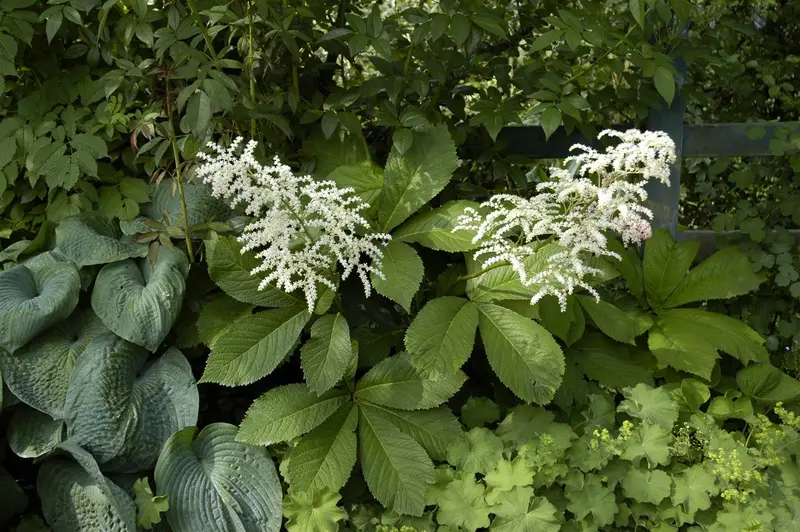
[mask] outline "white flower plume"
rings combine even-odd
[[[307,176],[297,176],[276,157],[272,166],[262,166],[253,155],[257,142],[250,140],[242,151],[240,136],[226,149],[213,143],[208,144],[214,154],[200,153],[205,162],[197,170],[198,177],[211,186],[212,195],[228,201],[232,207],[243,203],[246,213],[256,218],[245,227],[239,240],[243,245],[242,252],[257,250],[256,256],[263,262],[250,273],[267,272],[258,290],[272,284],[288,292],[303,290],[310,311],[315,306],[320,284],[336,290],[337,263],[342,269],[341,278],[346,278],[353,272],[358,273],[368,297],[371,291],[370,272],[382,278],[382,248],[390,238],[389,234],[371,233],[369,223],[360,213],[370,206],[355,196],[353,188],[338,188],[334,181],[319,181]]]
[[[551,180],[537,185],[538,194],[529,199],[517,196],[500,194],[492,197],[477,209],[470,208],[460,217],[454,231],[462,229],[477,231],[473,241],[482,245],[473,256],[485,268],[505,264],[511,265],[524,285],[538,288],[531,301],[532,305],[548,294],[556,296],[563,311],[566,307],[568,296],[579,286],[600,297],[587,281],[585,276],[601,272],[586,263],[590,256],[621,258],[607,248],[606,232],[619,233],[625,246],[650,238],[652,212],[641,204],[648,198],[644,186],[649,181],[656,180],[669,185],[669,167],[676,159],[674,142],[663,132],[629,130],[624,132],[605,130],[599,136],[618,137],[621,142],[602,153],[583,145],[574,145],[570,150],[581,150],[579,154],[567,158],[563,167],[550,167]],[[552,244],[556,252],[546,255],[544,266],[528,272],[525,260],[547,244]]]

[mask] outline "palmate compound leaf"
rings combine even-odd
[[[137,242],[134,237],[123,235],[116,221],[108,219],[96,214],[83,214],[67,218],[61,221],[56,229],[56,250],[80,267],[99,264],[105,264],[136,257],[146,257],[148,250],[148,246]]]
[[[199,396],[189,363],[177,349],[171,348],[154,362],[146,364],[147,355],[145,351],[110,333],[105,333],[95,338],[77,360],[71,377],[64,410],[68,438],[88,450],[107,471],[124,473],[144,471],[152,467],[164,442],[176,431],[196,423],[199,406]]]
[[[567,351],[567,360],[575,362],[578,368],[589,378],[598,382],[606,387],[617,390],[640,383],[653,384],[653,372],[656,366],[654,357],[647,351],[636,347],[618,343],[597,332],[592,332],[587,334]]]
[[[361,468],[370,491],[380,503],[397,513],[421,516],[424,510],[426,489],[434,480],[434,470],[432,462],[420,444],[386,420],[365,409],[359,408],[359,439]]]
[[[301,361],[305,379],[309,389],[313,391],[319,395],[327,391],[343,378],[352,354],[350,331],[347,321],[340,313],[324,315],[311,326],[311,338],[301,347]]]
[[[663,304],[685,277],[699,249],[699,243],[694,241],[676,242],[666,229],[657,229],[646,243],[643,264],[644,286],[647,299],[652,308],[658,308]]]
[[[0,367],[9,389],[23,402],[57,419],[62,418],[70,377],[76,361],[95,337],[108,331],[97,316],[90,311],[74,312],[68,319],[52,327],[12,355],[0,351]]]
[[[479,313],[479,328],[490,365],[503,383],[507,386],[519,397],[525,401],[543,404],[550,402],[561,383],[565,368],[564,356],[559,346],[548,332],[538,324],[506,308],[494,304],[480,303],[478,307]]]
[[[426,376],[434,379],[449,376],[457,372],[472,353],[478,320],[478,313],[475,304],[463,298],[455,297],[441,297],[428,302],[419,313],[406,331],[405,344],[414,366]]]
[[[69,316],[77,305],[81,286],[79,274],[73,265],[66,263],[54,263],[32,270],[25,266],[19,266],[0,272],[0,348],[12,353],[34,339],[38,334]]]
[[[73,460],[58,456],[45,461],[39,471],[37,482],[37,490],[42,502],[42,511],[53,532],[95,532],[99,530],[110,532],[136,532],[136,511],[134,503],[121,488],[103,476],[92,456],[80,447],[69,442],[59,445],[59,450],[70,456]]]
[[[215,338],[212,352],[207,360],[201,383],[211,382],[231,386],[241,386],[255,382],[274,370],[294,346],[310,316],[306,305],[262,311],[240,319]]]
[[[146,258],[135,261],[129,259],[104,266],[97,277],[92,295],[92,308],[110,330],[119,336],[137,345],[143,346],[151,352],[155,352],[175,322],[181,309],[189,268],[189,263],[184,253],[179,250],[162,246],[154,265]]]
[[[472,242],[476,231],[462,229],[457,231],[453,231],[459,216],[463,214],[467,207],[476,208],[478,204],[471,201],[462,200],[449,202],[437,208],[418,214],[407,221],[392,233],[393,240],[411,243],[418,243],[424,246],[435,250],[451,252],[461,252],[473,250],[479,245]]]
[[[404,410],[413,410],[433,408],[442,404],[453,396],[461,387],[466,380],[466,375],[459,371],[445,378],[434,380],[425,377],[413,366],[410,356],[406,353],[400,353],[384,360],[376,365],[357,382],[355,396],[360,400],[365,400],[382,406]]]
[[[382,270],[385,280],[371,272],[370,277],[373,287],[378,293],[400,305],[408,312],[414,296],[419,289],[424,273],[424,265],[418,254],[410,245],[397,241],[392,241],[383,248]]]
[[[350,398],[346,391],[334,389],[320,396],[310,391],[305,384],[290,384],[271,389],[253,402],[240,425],[237,440],[253,445],[269,445],[290,440],[308,432],[317,427],[348,402]]]
[[[561,528],[561,522],[559,518],[557,509],[544,497],[534,497],[533,488],[517,486],[511,490],[500,495],[496,505],[492,508],[496,516],[489,530],[496,532],[558,532]]]
[[[648,330],[652,325],[653,321],[648,315],[624,311],[611,303],[602,300],[598,301],[592,296],[575,295],[576,299],[591,318],[597,328],[611,338],[619,342],[635,345],[635,338]]]
[[[224,423],[213,423],[198,433],[196,427],[188,427],[173,434],[164,445],[155,468],[157,495],[166,495],[170,506],[166,514],[170,526],[174,532],[278,532],[282,518],[282,496],[280,482],[272,460],[265,449],[236,441],[237,427]]]

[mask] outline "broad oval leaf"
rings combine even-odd
[[[356,164],[341,166],[335,169],[327,175],[326,180],[334,181],[339,188],[352,188],[355,195],[370,206],[364,212],[369,218],[373,218],[377,210],[383,183],[383,169],[370,160],[365,160]]]
[[[608,301],[598,300],[591,296],[577,295],[574,296],[598,328],[609,337],[619,342],[635,345],[635,338],[645,332],[653,323],[648,314],[628,313]]]
[[[650,305],[655,308],[661,306],[670,296],[684,278],[689,270],[699,248],[699,243],[694,241],[676,242],[667,230],[659,229],[653,232],[653,236],[646,241],[643,265],[643,277],[646,296]]]
[[[529,300],[539,291],[539,287],[523,285],[517,272],[509,265],[504,265],[467,280],[466,291],[470,299],[475,302],[485,302],[509,300]],[[552,244],[547,244],[538,249],[533,254],[526,257],[522,261],[527,272],[532,275],[543,271],[547,266],[549,257],[564,250],[559,246]],[[467,261],[467,273],[471,275],[476,274],[482,270],[482,265],[469,257]]]
[[[209,187],[196,179],[183,184],[183,194],[185,199],[188,219],[190,227],[199,223],[224,220],[230,217],[232,211],[224,202],[212,196]],[[163,221],[169,221],[172,226],[184,228],[181,199],[173,179],[166,179],[159,183],[151,186],[151,201],[142,206],[142,213],[153,219]]]
[[[175,322],[181,309],[189,267],[188,260],[182,251],[161,246],[155,265],[147,259],[141,259],[137,262],[129,259],[104,266],[98,275],[92,295],[92,308],[110,330],[119,336],[154,353]]]
[[[800,382],[774,367],[767,364],[756,364],[744,368],[737,373],[736,380],[740,390],[746,395],[760,401],[771,403],[792,401],[800,397]]]
[[[523,400],[543,404],[550,402],[561,383],[565,369],[565,363],[562,351],[550,334],[542,327],[533,321],[503,307],[494,304],[480,303],[478,307],[479,313],[479,329],[489,362],[501,381]]]
[[[238,440],[254,445],[269,445],[293,439],[313,429],[322,423],[349,400],[346,391],[334,390],[319,396],[310,391],[305,384],[291,384],[273,388],[255,400],[245,415],[240,425]]]
[[[34,271],[25,266],[19,266],[0,272],[0,348],[12,353],[31,341],[40,333],[51,326],[67,318],[77,306],[81,284],[78,272],[73,265],[66,263],[52,263]]]
[[[164,446],[155,468],[155,478],[158,495],[166,495],[169,502],[166,518],[174,532],[278,532],[282,518],[282,496],[280,482],[273,463],[266,450],[236,441],[237,427],[224,423],[213,423],[198,433],[196,427],[188,427],[172,435]]]
[[[91,311],[73,313],[68,319],[54,326],[12,355],[0,351],[0,369],[3,373],[8,387],[20,400],[34,408],[56,419],[62,418],[70,377],[76,360],[96,336],[108,331],[97,316]]]
[[[54,419],[47,415],[25,405],[21,405],[16,408],[7,428],[7,437],[9,446],[16,455],[25,458],[37,458],[53,450],[63,440],[63,421]]]
[[[452,397],[461,387],[466,380],[466,375],[459,371],[438,380],[424,377],[421,372],[414,367],[408,354],[402,353],[385,359],[376,365],[358,381],[355,394],[358,399],[401,410],[413,410],[433,408],[442,404]]]
[[[461,229],[457,231],[453,231],[458,219],[467,208],[477,208],[478,204],[471,201],[463,200],[450,202],[442,206],[419,214],[407,221],[393,232],[392,236],[393,240],[405,242],[414,242],[435,250],[451,252],[471,251],[480,245],[472,242],[476,231]]]
[[[590,379],[594,380],[606,387],[615,390],[634,386],[641,382],[653,386],[653,372],[656,365],[653,356],[647,351],[631,346],[615,342],[598,332],[591,332],[585,336],[567,351],[567,358],[573,360],[584,374]]]
[[[392,241],[383,249],[382,268],[385,280],[372,273],[370,275],[373,286],[378,293],[399,304],[408,312],[413,298],[418,290],[423,279],[424,267],[422,260],[412,247],[402,242]]]
[[[88,450],[107,471],[120,472],[137,472],[149,469],[154,465],[160,449],[169,436],[179,429],[196,424],[199,407],[199,396],[189,363],[177,349],[171,348],[154,362],[146,365],[147,354],[144,350],[107,332],[95,338],[77,361],[71,377],[64,410],[68,438]]]
[[[308,388],[319,395],[330,389],[343,377],[352,356],[352,351],[349,327],[346,320],[340,313],[323,316],[311,326],[311,338],[301,347],[301,359],[303,372]]]
[[[257,381],[274,370],[277,366],[293,348],[310,316],[304,305],[263,311],[240,319],[215,338],[212,351],[207,361],[205,370],[200,382],[212,382],[230,386],[241,386]]]
[[[233,237],[215,235],[205,241],[205,245],[209,276],[225,293],[242,302],[265,307],[281,307],[305,304],[304,298],[289,294],[269,285],[262,290],[258,289],[264,275],[250,274],[260,263],[253,253],[241,253],[242,245]]]
[[[428,302],[417,315],[407,330],[405,337],[405,345],[415,367],[425,375],[435,379],[451,375],[458,371],[472,353],[478,321],[477,309],[473,303],[465,299],[456,297],[442,297]]]
[[[91,265],[110,263],[130,258],[147,256],[148,245],[138,243],[133,236],[123,235],[116,221],[108,219],[96,214],[83,214],[67,218],[61,221],[56,229],[56,250],[80,267]]]

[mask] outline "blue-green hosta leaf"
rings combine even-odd
[[[4,523],[25,510],[28,504],[28,499],[24,492],[10,474],[0,465],[0,492],[3,498],[3,503],[0,507],[0,523]]]
[[[719,251],[691,270],[664,303],[665,308],[676,307],[692,302],[716,299],[726,299],[745,294],[757,288],[765,279],[765,275],[754,272],[753,267],[747,256],[736,247],[730,247]]]
[[[347,402],[349,397],[346,391],[336,389],[319,396],[309,390],[305,384],[290,384],[271,389],[252,403],[240,425],[238,440],[254,445],[268,445],[293,439],[317,427]]]
[[[426,212],[420,213],[407,221],[392,233],[393,240],[412,243],[418,243],[424,246],[435,250],[451,252],[460,252],[473,250],[480,245],[472,242],[476,231],[462,229],[457,231],[453,231],[459,216],[463,215],[466,208],[476,208],[478,204],[471,201],[462,200],[450,202]]]
[[[145,365],[147,357],[146,351],[108,333],[94,339],[75,364],[65,405],[65,418],[68,438],[90,451],[105,470],[116,472],[139,472],[152,467],[164,442],[176,431],[196,423],[199,406],[199,397],[189,363],[177,349],[172,348],[151,364]]]
[[[356,436],[355,432],[358,422],[358,413],[352,402],[347,402],[319,426],[301,438],[296,447],[292,450],[287,467],[287,477],[293,492],[303,492],[311,490],[321,490],[327,488],[333,491],[338,491],[344,486],[351,473],[356,460]]]
[[[401,353],[383,360],[376,365],[358,381],[355,394],[358,399],[384,406],[404,410],[413,410],[433,408],[442,404],[452,397],[461,387],[466,380],[466,376],[461,370],[437,380],[425,377],[413,366],[410,356],[406,353]]]
[[[114,262],[129,258],[147,256],[148,246],[137,242],[133,236],[124,236],[116,221],[108,219],[96,214],[83,214],[63,219],[56,229],[56,250],[80,267]]]
[[[416,251],[410,246],[402,242],[392,241],[383,250],[382,269],[385,279],[371,273],[370,275],[373,287],[378,293],[399,304],[408,312],[414,296],[419,289],[424,273],[424,265]]]
[[[173,532],[278,532],[282,517],[282,496],[280,483],[272,460],[264,449],[236,441],[237,427],[224,423],[215,423],[205,427],[198,435],[196,427],[188,427],[174,434],[165,444],[156,464],[155,477],[158,495],[167,495],[169,507],[166,515]]]
[[[257,381],[274,370],[277,366],[293,348],[310,316],[307,307],[305,305],[264,311],[240,319],[215,338],[213,349],[207,361],[206,366],[201,382],[212,382],[230,386],[241,386]]]
[[[19,266],[0,272],[0,348],[13,353],[36,337],[41,332],[69,316],[77,305],[81,285],[78,271],[69,263],[54,263],[33,271],[25,266]]]
[[[322,394],[331,388],[343,377],[352,356],[352,351],[349,326],[346,320],[340,313],[324,315],[311,326],[311,338],[301,347],[301,359],[304,376],[309,389],[318,394]]]
[[[383,418],[363,409],[359,409],[359,432],[361,465],[364,477],[371,492],[380,503],[397,513],[421,516],[425,506],[425,495],[428,485],[434,482],[435,476],[432,462],[420,444]]]
[[[228,219],[231,214],[230,208],[222,201],[213,197],[208,186],[196,179],[183,184],[183,190],[189,222],[189,226],[210,221],[222,221]],[[180,196],[177,191],[177,187],[172,179],[166,179],[159,183],[151,186],[151,201],[142,206],[142,213],[153,219],[161,221],[169,221],[173,226],[184,227]]]
[[[699,248],[699,243],[694,241],[676,242],[667,230],[657,229],[646,243],[643,264],[643,279],[647,300],[652,307],[659,307],[669,298],[687,274]]]
[[[415,367],[424,374],[435,379],[451,375],[457,372],[472,353],[478,321],[478,313],[475,304],[465,299],[456,297],[441,297],[428,302],[417,315],[407,330],[405,337],[405,345]]]
[[[565,369],[565,363],[562,351],[550,334],[537,323],[501,306],[481,302],[478,306],[479,314],[479,330],[491,366],[502,382],[523,400],[543,404],[550,402],[561,383]]]
[[[413,132],[413,145],[403,155],[393,146],[385,167],[383,188],[378,216],[380,228],[385,232],[389,232],[435,196],[448,184],[458,164],[455,146],[445,125],[440,125],[426,130]]]
[[[175,322],[182,306],[189,266],[186,256],[181,251],[161,246],[155,265],[147,259],[126,260],[104,266],[98,275],[92,295],[92,308],[110,330],[122,338],[155,352]]]
[[[25,458],[36,458],[50,452],[62,441],[63,431],[63,421],[54,419],[47,415],[25,405],[21,405],[16,408],[7,428],[7,437],[9,445],[16,455]]]
[[[40,469],[37,480],[37,490],[42,502],[42,512],[53,532],[95,532],[101,530],[105,532],[136,532],[136,511],[134,503],[122,489],[101,474],[97,465],[89,454],[74,445],[63,448],[77,460],[73,461],[59,457],[46,460]]]
[[[55,419],[61,419],[70,379],[75,362],[94,338],[107,330],[98,317],[90,311],[73,313],[68,319],[52,327],[12,355],[0,351],[0,369],[3,373],[8,387],[20,400]]]
[[[304,298],[295,294],[288,294],[270,285],[266,286],[262,291],[258,288],[265,274],[251,275],[251,271],[261,264],[253,252],[241,253],[242,246],[235,237],[214,235],[209,239],[204,241],[209,275],[214,282],[228,295],[242,302],[265,307],[284,307],[305,304]]]

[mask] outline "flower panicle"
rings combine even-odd
[[[253,155],[257,143],[251,139],[242,149],[243,138],[238,137],[226,148],[213,143],[207,144],[212,152],[199,154],[204,162],[197,170],[197,176],[211,188],[212,195],[226,201],[233,207],[242,205],[246,214],[254,218],[244,229],[238,240],[243,244],[242,252],[254,251],[261,262],[250,274],[265,274],[259,286],[259,291],[273,285],[287,292],[303,290],[309,309],[313,309],[318,297],[319,285],[336,290],[336,269],[340,266],[342,280],[355,272],[361,280],[367,297],[371,292],[370,273],[383,279],[382,266],[383,248],[391,237],[387,234],[372,232],[369,223],[361,213],[370,206],[360,199],[350,187],[339,188],[335,182],[315,180],[309,176],[298,176],[276,156],[272,165],[262,166]]]

